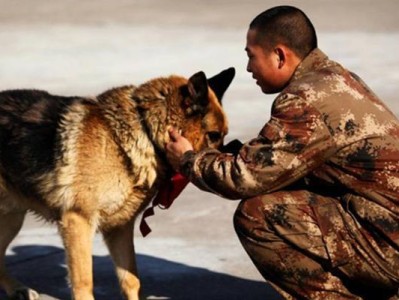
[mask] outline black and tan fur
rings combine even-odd
[[[164,147],[169,138],[167,130],[172,126],[180,129],[183,135],[189,139],[197,150],[206,147],[220,147],[227,132],[227,123],[220,100],[234,77],[234,69],[230,68],[208,80],[203,72],[198,72],[188,79],[177,76],[155,79],[136,87],[126,86],[112,89],[93,99],[77,97],[65,97],[55,96],[43,91],[31,90],[4,91],[0,93],[0,285],[10,297],[18,295],[19,299],[38,299],[38,294],[15,280],[6,273],[4,261],[6,248],[16,235],[21,227],[26,211],[32,211],[48,220],[56,222],[65,246],[72,291],[75,300],[93,300],[92,263],[92,238],[96,231],[101,232],[112,256],[123,294],[126,299],[137,300],[140,284],[136,272],[133,238],[133,225],[136,216],[149,202],[172,171],[167,161]]]

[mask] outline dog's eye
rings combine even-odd
[[[207,133],[208,138],[211,143],[215,143],[220,141],[222,137],[221,133],[216,131],[212,131]]]

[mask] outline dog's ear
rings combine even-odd
[[[187,88],[186,92],[188,97],[186,97],[184,102],[186,109],[187,114],[199,113],[203,113],[208,104],[208,85],[206,77],[203,71],[199,71],[201,72],[196,73],[190,77],[187,84]]]
[[[208,83],[210,87],[214,92],[220,102],[221,102],[223,96],[225,92],[231,83],[235,75],[235,68],[231,67],[223,71],[209,79],[208,78]]]

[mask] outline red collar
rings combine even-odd
[[[154,209],[157,205],[162,209],[167,209],[171,206],[173,202],[180,194],[189,182],[189,180],[185,177],[179,173],[174,174],[160,189],[158,193],[153,200],[151,206],[144,211],[140,225],[140,231],[145,238],[148,234],[152,231],[145,220],[148,217],[154,215]]]

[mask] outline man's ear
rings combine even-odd
[[[199,71],[201,72],[196,73],[190,77],[188,81],[187,86],[188,97],[185,98],[184,103],[186,110],[187,114],[192,114],[198,112],[203,112],[208,104],[208,86],[206,77],[203,71]]]
[[[213,90],[219,101],[221,102],[222,99],[225,92],[231,83],[235,75],[235,69],[232,67],[223,71],[209,79],[208,80],[209,87]]]
[[[286,49],[283,47],[277,46],[275,49],[276,57],[279,70],[280,69],[283,67],[286,62]]]

